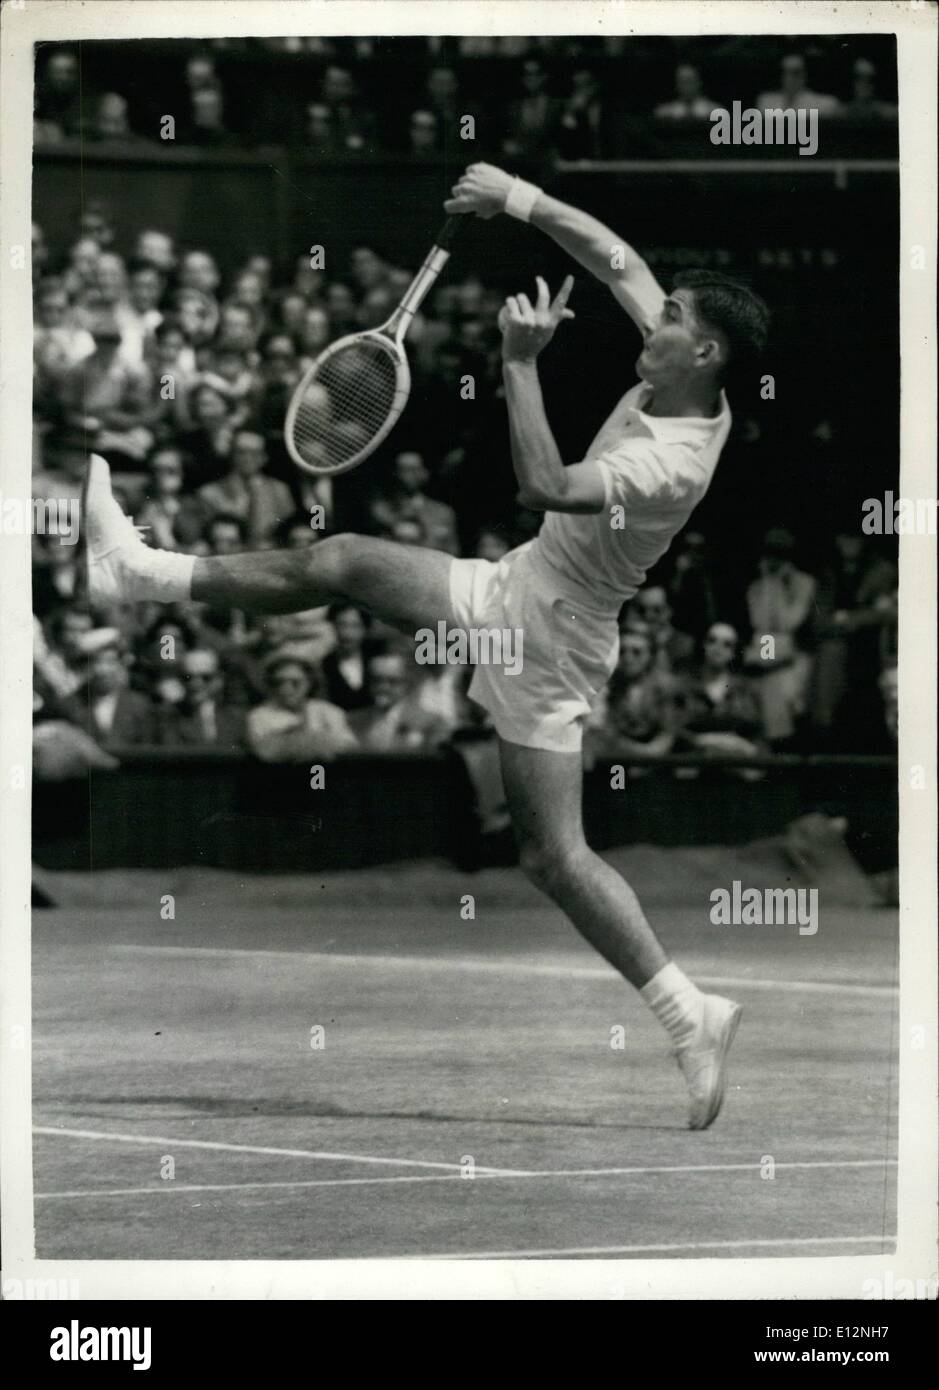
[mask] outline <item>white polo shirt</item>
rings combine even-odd
[[[719,413],[713,417],[657,417],[642,413],[653,389],[641,381],[622,398],[591,444],[584,461],[597,461],[607,490],[603,510],[592,514],[549,512],[532,547],[536,561],[548,569],[559,591],[602,614],[613,615],[639,590],[649,569],[660,559],[706,493],[732,422],[726,396],[721,392]]]

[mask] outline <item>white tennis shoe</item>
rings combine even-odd
[[[721,996],[704,994],[701,1021],[694,1038],[674,1053],[688,1086],[690,1095],[689,1129],[704,1130],[715,1120],[721,1108],[724,1094],[726,1058],[742,1014],[741,1006]]]
[[[110,470],[106,461],[98,454],[91,454],[86,477],[82,508],[86,545],[87,596],[90,605],[104,607],[136,598],[134,580],[137,568],[135,558],[147,556],[149,552],[132,521],[123,511],[111,491]]]

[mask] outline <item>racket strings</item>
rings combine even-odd
[[[395,403],[398,376],[396,357],[378,341],[363,340],[351,343],[325,359],[306,385],[296,411],[292,431],[294,444],[301,457],[312,466],[327,471],[341,466],[360,453],[384,427]]]

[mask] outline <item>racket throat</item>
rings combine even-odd
[[[403,296],[400,304],[384,326],[384,331],[400,339],[405,335],[415,315],[449,259],[449,252],[435,245],[431,250]]]

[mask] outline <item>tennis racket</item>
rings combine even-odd
[[[456,215],[447,219],[423,263],[391,317],[379,327],[343,337],[325,349],[306,372],[291,396],[284,427],[285,446],[300,469],[317,476],[336,475],[356,467],[375,451],[390,432],[407,402],[411,385],[410,373],[403,341],[416,312],[447,262],[455,235],[465,224],[467,215]]]

